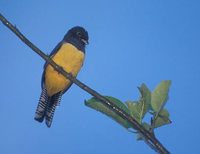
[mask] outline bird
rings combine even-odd
[[[69,79],[67,79],[61,74],[54,69],[51,65],[46,62],[44,65],[44,68],[42,76],[41,85],[42,90],[37,108],[36,110],[34,119],[39,122],[43,122],[44,118],[45,120],[46,124],[50,129],[52,122],[53,118],[56,107],[60,105],[61,98],[64,93],[71,87],[72,83]],[[82,66],[85,58],[85,47],[88,43],[88,33],[83,27],[79,26],[75,26],[68,31],[61,42],[59,42],[55,48],[52,51],[49,56],[50,58],[67,72],[71,74],[74,77],[76,77]]]

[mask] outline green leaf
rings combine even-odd
[[[131,126],[131,124],[127,122],[127,121],[122,118],[116,113],[107,107],[103,104],[97,99],[93,97],[94,98],[92,98],[87,101],[85,99],[85,105],[96,110],[101,112],[101,113],[105,114],[117,122],[121,125],[126,128],[130,128]],[[113,97],[109,96],[104,96],[118,107],[127,113],[130,114],[128,108],[119,100]]]
[[[151,126],[149,124],[145,122],[143,122],[142,125],[147,131],[149,131]]]
[[[151,98],[151,102],[152,108],[155,112],[159,113],[163,108],[166,103],[167,99],[168,99],[168,95],[169,89],[171,82],[170,80],[165,80],[161,82],[155,87],[156,88],[152,91]]]
[[[138,106],[139,103],[136,101],[125,101],[126,105],[127,104],[130,114],[136,121],[140,123],[140,113],[139,115],[140,111],[140,108],[138,108],[139,104]]]
[[[165,117],[168,118],[170,114],[169,114],[168,110],[163,108],[159,114],[159,116]]]
[[[137,142],[138,141],[143,140],[141,134],[139,132],[136,137]]]
[[[146,84],[142,84],[142,86],[138,88],[141,94],[139,101],[126,101],[126,103],[128,107],[130,114],[135,120],[141,124],[142,122],[142,120],[145,114],[149,111],[150,107],[151,97],[151,93],[149,89],[144,85]]]
[[[148,112],[151,107],[151,92],[144,83],[143,83],[141,87],[138,87],[139,90],[141,94],[139,102],[140,103],[142,104],[142,108],[141,119],[143,119],[144,115]]]
[[[155,124],[155,128],[168,124],[172,123],[171,122],[169,118],[169,113],[166,109],[162,109],[160,113],[159,113],[157,118],[156,119]]]

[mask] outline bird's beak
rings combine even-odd
[[[86,40],[82,39],[80,40],[86,45],[88,45],[90,43]]]

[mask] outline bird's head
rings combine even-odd
[[[64,40],[69,41],[67,40],[74,39],[76,41],[80,42],[81,44],[85,46],[86,45],[88,44],[88,38],[89,40],[88,33],[83,27],[77,26],[75,27],[74,27],[68,31],[64,38]]]

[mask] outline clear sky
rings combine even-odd
[[[99,1],[89,0],[53,1],[47,0],[22,1],[0,0],[0,12],[37,46],[46,53],[50,53],[68,30],[77,25],[83,26],[89,33],[89,45],[86,49],[86,57],[84,65],[77,78],[97,91],[104,95],[110,95],[123,101],[130,100],[137,100],[139,96],[137,87],[144,83],[152,90],[161,80],[172,80],[169,96],[169,100],[166,106],[170,113],[171,124],[156,130],[156,136],[171,153],[196,153],[200,151],[199,141],[200,135],[199,113],[200,103],[199,99],[200,93],[200,9],[200,2],[196,0],[167,0],[119,0],[113,1],[103,0]],[[41,90],[40,84],[44,61],[28,47],[17,38],[13,33],[0,23],[0,64],[1,68],[0,83],[0,94],[1,98],[0,105],[0,154],[7,154],[112,154],[135,154],[155,153],[145,143],[136,141],[136,135],[128,132],[115,122],[104,115],[89,108],[84,105],[84,100],[92,97],[74,84],[63,97],[60,108],[56,110],[52,126],[49,130],[44,123],[39,123],[34,120],[34,116]]]

